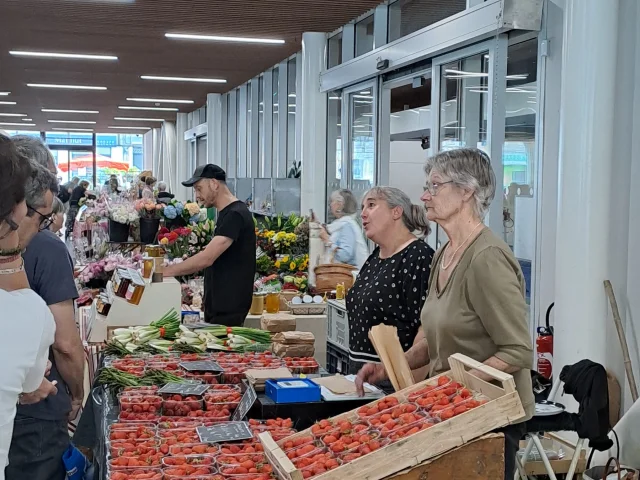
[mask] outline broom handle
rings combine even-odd
[[[638,399],[638,390],[633,373],[631,361],[626,339],[626,335],[624,331],[615,296],[610,280],[605,280],[604,285],[605,291],[610,303],[614,320],[621,345],[623,354],[625,369],[631,392],[633,403]]]

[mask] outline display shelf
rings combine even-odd
[[[109,337],[112,328],[146,325],[164,316],[172,307],[177,312],[181,312],[181,288],[179,282],[173,278],[165,278],[162,283],[147,283],[138,305],[130,304],[124,299],[110,294],[111,308],[106,316],[99,314],[96,309],[96,299],[91,309],[91,316],[88,328],[88,342],[93,343],[105,342]],[[106,292],[112,292],[109,285]]]

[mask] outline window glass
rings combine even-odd
[[[537,100],[537,38],[511,45],[508,49],[505,103],[505,143],[503,148],[504,224],[504,239],[511,247],[521,266],[526,282],[526,299],[530,302],[531,277],[533,269],[532,261],[534,257],[536,233],[536,207],[535,190],[536,166],[535,159]]]
[[[252,150],[251,146],[252,134],[251,122],[252,100],[252,82],[248,81],[246,86],[247,94],[247,99],[246,108],[247,112],[246,119],[246,168],[245,166],[246,177],[251,178],[256,173],[251,171],[252,159]]]
[[[481,54],[461,59],[443,66],[441,76],[440,134],[440,150],[446,150],[464,147],[472,147],[486,150],[487,142],[487,104],[489,95],[488,88],[488,54]]]
[[[375,184],[376,173],[375,140],[374,130],[375,118],[373,87],[368,87],[349,95],[349,107],[351,122],[349,126],[350,132],[350,140],[349,151],[351,167],[349,183],[352,191],[358,198]]]
[[[287,106],[288,104],[287,135],[287,177],[291,178],[299,176],[299,170],[296,168],[298,160],[296,157],[296,117],[297,113],[296,108],[296,59],[292,58],[288,63],[288,85],[287,89],[288,93]]]
[[[449,17],[466,9],[467,0],[451,0],[436,2],[432,0],[397,0],[389,5],[388,10],[388,41],[391,42],[423,28]]]
[[[327,68],[331,68],[341,64],[342,62],[342,40],[343,36],[342,32],[333,36],[328,39],[328,49]]]
[[[264,77],[260,75],[259,80],[258,94],[259,98],[258,113],[258,153],[259,157],[258,162],[258,168],[259,170],[258,175],[253,175],[255,176],[264,177],[265,173],[265,134],[264,111],[265,102],[264,87]]]
[[[333,221],[334,219],[329,208],[330,196],[332,192],[341,188],[342,170],[342,138],[341,134],[342,130],[342,92],[336,92],[332,91],[328,93],[327,118],[327,169],[326,173],[327,183],[327,222]]]
[[[355,25],[355,55],[356,57],[373,50],[374,42],[374,16],[373,14],[358,22]]]
[[[273,130],[272,135],[272,176],[277,177],[277,167],[279,163],[279,135],[280,131],[279,126],[279,93],[278,95],[279,87],[279,68],[275,67],[273,70],[272,89],[272,100],[273,104],[272,119],[272,126]]]

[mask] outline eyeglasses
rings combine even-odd
[[[431,196],[436,196],[438,192],[443,185],[454,183],[453,181],[445,181],[447,182],[434,183],[428,182],[424,188],[424,191],[428,191],[429,192]]]
[[[53,222],[53,212],[48,215],[44,215],[39,212],[34,208],[28,205],[27,206],[28,210],[37,214],[40,216],[40,220],[39,231],[42,231],[47,229]]]

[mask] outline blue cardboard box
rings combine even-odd
[[[306,378],[286,378],[288,379],[272,380],[270,379],[265,382],[265,394],[276,403],[282,404],[287,403],[294,403],[317,402],[321,401],[321,390],[319,386],[311,380]]]

